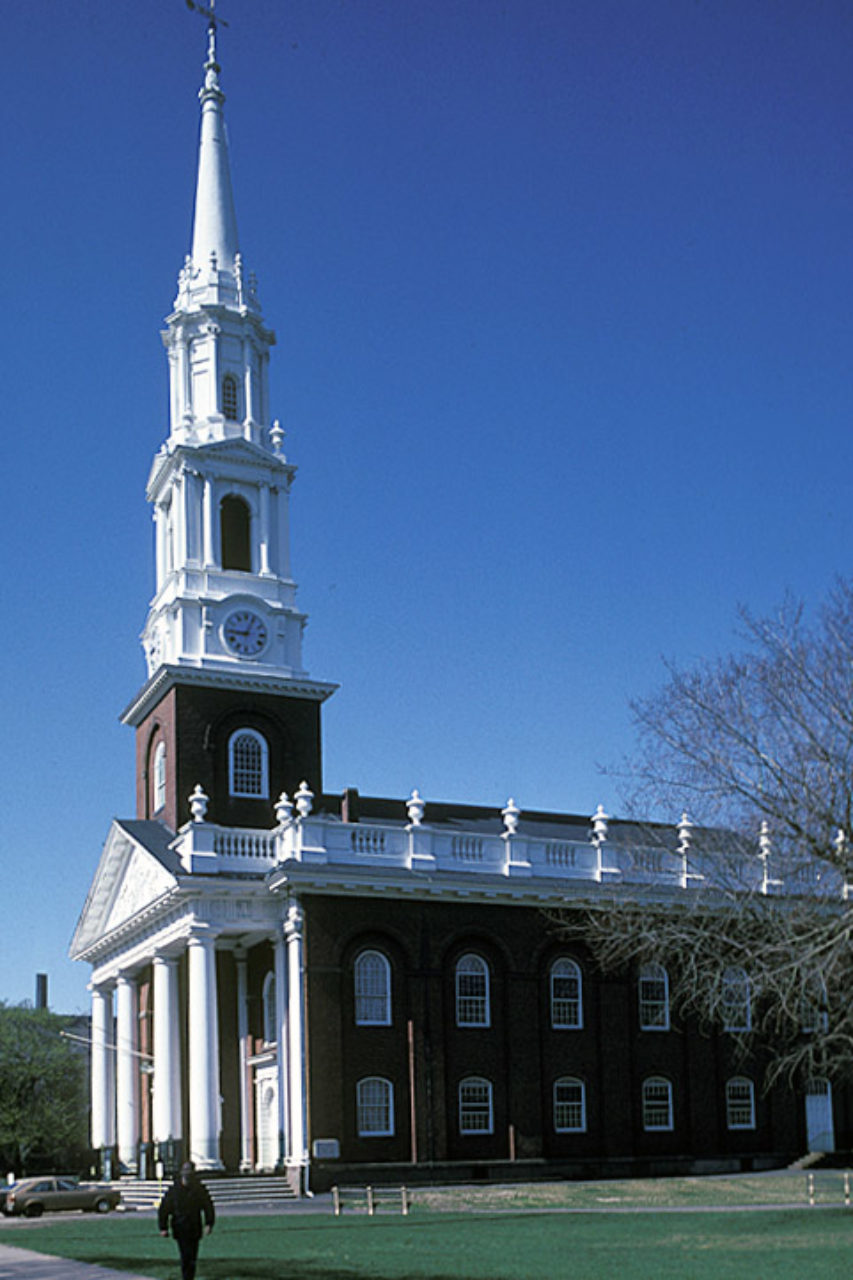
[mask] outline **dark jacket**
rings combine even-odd
[[[192,1178],[186,1186],[180,1181],[176,1181],[165,1194],[159,1206],[158,1215],[159,1228],[161,1232],[168,1230],[171,1218],[172,1234],[177,1238],[181,1236],[201,1238],[202,1232],[202,1216],[206,1225],[211,1228],[215,1221],[215,1211],[208,1189],[196,1178]]]

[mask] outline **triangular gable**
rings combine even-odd
[[[140,828],[155,824],[132,823],[126,826],[115,819],[110,828],[100,860],[70,946],[71,959],[79,958],[101,939],[177,886],[177,877],[164,863],[162,853],[147,847],[136,831],[128,827]]]

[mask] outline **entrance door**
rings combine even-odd
[[[276,1067],[258,1071],[255,1082],[257,1150],[257,1168],[264,1170],[272,1170],[276,1167],[279,1155],[278,1146],[278,1084]]]
[[[834,1130],[831,1087],[829,1081],[821,1078],[814,1078],[807,1083],[805,1098],[808,1150],[812,1152],[831,1152],[835,1150]]]

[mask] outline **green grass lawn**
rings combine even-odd
[[[800,1280],[811,1275],[826,1280],[850,1276],[853,1259],[853,1210],[780,1210],[760,1212],[613,1213],[441,1214],[415,1210],[408,1218],[388,1215],[334,1219],[308,1214],[221,1218],[213,1235],[203,1241],[198,1280],[515,1280],[609,1280],[728,1280]],[[178,1280],[175,1243],[161,1239],[150,1216],[103,1219],[71,1218],[21,1229],[0,1230],[2,1242],[137,1272],[162,1280]]]

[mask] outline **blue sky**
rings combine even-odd
[[[591,813],[598,803],[619,812],[620,783],[599,771],[632,749],[628,699],[657,687],[663,655],[684,662],[730,649],[737,603],[768,610],[789,590],[814,605],[849,564],[853,322],[853,7],[833,0],[220,0],[229,25],[220,44],[241,247],[278,340],[271,376],[273,404],[299,472],[293,497],[293,566],[310,620],[304,652],[312,676],[341,682],[325,714],[325,788],[405,797],[415,785],[429,798]],[[116,719],[145,677],[138,639],[152,587],[151,523],[143,488],[152,456],[166,433],[166,363],[159,336],[189,239],[205,24],[178,0],[7,1],[2,7],[4,412],[3,771],[0,853],[4,887],[0,999],[32,999],[35,971],[48,971],[54,1008],[87,1008],[86,971],[65,956],[111,817],[134,814],[133,734]]]

